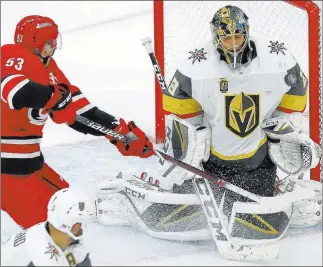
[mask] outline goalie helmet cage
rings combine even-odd
[[[319,1],[193,1],[168,1],[154,0],[154,47],[156,56],[165,79],[168,84],[176,69],[176,65],[192,45],[210,40],[209,23],[215,12],[223,6],[230,4],[238,6],[246,12],[250,20],[250,36],[265,36],[284,43],[291,51],[309,80],[309,102],[304,113],[298,116],[299,121],[314,141],[322,146],[322,116],[321,65],[321,41],[320,8],[314,3]],[[162,95],[157,80],[155,80],[155,89],[156,143],[162,143],[165,138],[165,129],[164,114],[162,106]],[[322,160],[318,167],[311,170],[311,179],[318,180],[323,179]]]

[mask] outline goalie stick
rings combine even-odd
[[[217,247],[221,255],[227,255],[230,250],[232,250],[232,244],[229,235],[227,231],[228,228],[223,214],[221,210],[221,203],[219,206],[216,201],[213,194],[208,180],[204,178],[198,178],[194,175],[193,181],[195,188],[195,190],[200,199],[201,205],[211,233]],[[153,51],[151,44],[152,40],[149,37],[142,39],[142,45],[145,46],[147,52],[150,58],[159,84],[162,91],[166,90],[166,83],[162,74],[160,67],[156,58]],[[223,187],[225,186],[225,182],[219,179],[213,179],[211,180]],[[163,153],[162,156],[171,161],[169,156]],[[225,197],[224,193],[221,202],[222,203]],[[197,174],[195,168],[193,173]],[[181,162],[183,167],[183,162]]]

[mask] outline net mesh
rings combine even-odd
[[[193,47],[207,41],[211,41],[212,37],[209,28],[209,24],[214,14],[219,8],[230,4],[240,7],[248,15],[250,23],[250,35],[258,39],[264,37],[283,42],[286,47],[290,50],[297,60],[304,74],[309,78],[309,48],[308,41],[309,37],[308,18],[307,12],[284,1],[164,1],[164,53],[165,75],[166,82],[169,83],[175,71],[180,60],[187,56],[187,51]],[[316,90],[320,99],[318,108],[319,112],[319,117],[314,121],[310,122],[309,117],[309,102],[304,113],[294,115],[294,124],[302,128],[305,132],[309,133],[310,123],[313,123],[319,124],[320,146],[322,147],[323,128],[322,117],[323,112],[322,105],[322,68],[320,74],[320,82],[318,88],[311,88],[311,80],[309,80],[310,90]],[[321,8],[323,4],[319,1],[314,1]],[[322,167],[320,177],[323,177]],[[323,26],[320,25],[320,32]],[[320,45],[320,53],[322,48]]]

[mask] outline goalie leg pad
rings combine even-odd
[[[238,244],[251,245],[275,242],[280,239],[287,230],[289,225],[292,212],[292,207],[288,205],[279,207],[274,207],[268,204],[260,204],[252,202],[234,202],[233,208],[229,226],[229,231],[233,239]]]
[[[167,191],[163,191],[146,183],[139,179],[133,178],[132,180],[106,181],[100,183],[99,188],[97,202],[97,215],[98,221],[102,224],[110,226],[130,225],[153,237],[170,240],[188,241],[193,240],[209,240],[211,237],[204,217],[200,205],[200,201],[195,194],[177,194]]]
[[[235,202],[233,206],[229,227],[229,232],[232,244],[231,248],[227,250],[227,252],[222,254],[223,257],[233,260],[257,260],[274,259],[278,257],[279,251],[279,241],[287,230],[289,225],[291,214],[291,207],[282,206],[282,208],[274,207],[271,205],[262,205],[255,203]]]

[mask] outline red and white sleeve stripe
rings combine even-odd
[[[73,104],[75,108],[77,114],[79,115],[93,108],[94,107],[82,93],[81,91],[78,91],[72,94],[72,98]]]
[[[16,74],[14,75],[10,75],[4,78],[1,82],[1,98],[4,102],[8,104],[11,109],[15,109],[14,108],[12,100],[15,94],[24,86],[29,82],[29,78],[28,80],[25,75],[20,74]]]

